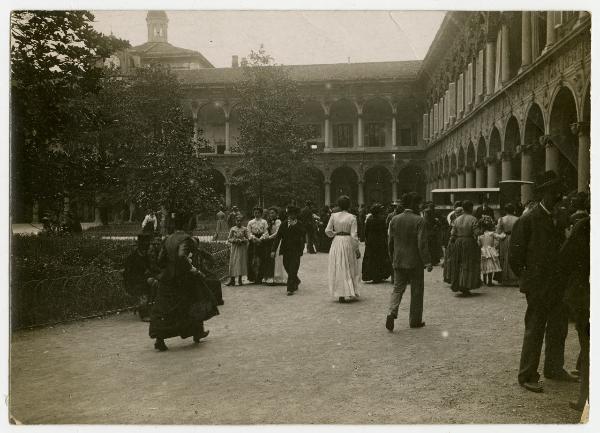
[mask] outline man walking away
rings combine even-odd
[[[391,297],[388,315],[386,321],[386,328],[392,332],[394,328],[394,321],[397,317],[399,306],[407,284],[411,285],[411,295],[409,319],[410,328],[419,328],[426,325],[422,320],[424,287],[424,266],[430,273],[432,268],[428,246],[427,232],[424,220],[418,213],[422,199],[417,193],[412,192],[402,196],[402,204],[405,209],[402,213],[392,218],[389,229],[388,247],[394,272],[394,287]]]
[[[576,381],[577,379],[564,370],[564,351],[565,341],[568,330],[568,314],[563,298],[564,292],[559,263],[559,250],[564,238],[564,228],[560,226],[554,213],[555,206],[561,198],[562,184],[557,174],[552,171],[546,171],[534,191],[543,196],[539,205],[518,220],[513,227],[509,248],[509,263],[513,271],[520,279],[520,291],[526,294],[527,306],[525,317],[525,329],[518,376],[518,383],[530,392],[543,392],[543,387],[539,380],[540,376],[537,370],[541,354],[541,349],[545,337],[544,377],[564,381]]]
[[[283,265],[288,275],[287,282],[287,295],[291,296],[298,290],[298,286],[301,282],[297,275],[299,269],[301,256],[303,255],[304,243],[306,232],[303,226],[298,221],[299,209],[293,205],[287,208],[287,220],[281,224],[276,236],[273,240],[271,248],[271,257],[274,258],[281,241],[281,247],[278,254],[283,255]]]

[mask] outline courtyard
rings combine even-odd
[[[409,289],[405,294],[393,334],[383,328],[392,284],[361,284],[361,301],[342,305],[329,298],[327,286],[327,254],[303,255],[299,276],[302,281],[298,295],[285,297],[285,288],[251,285],[224,288],[225,305],[219,309],[221,314],[207,322],[208,338],[196,346],[190,340],[168,339],[169,352],[156,352],[148,335],[148,326],[129,313],[13,333],[11,344],[10,387],[10,413],[17,422],[28,424],[108,423],[113,424],[288,424],[545,423],[578,423],[581,414],[569,408],[567,402],[577,397],[578,385],[545,380],[545,394],[532,394],[516,383],[526,301],[517,288],[483,287],[471,298],[457,298],[442,281],[442,268],[436,267],[425,279],[424,329],[408,328]],[[579,348],[576,333],[571,326],[566,344],[565,368],[573,369]]]

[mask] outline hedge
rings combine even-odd
[[[104,239],[88,236],[38,236],[14,235],[11,239],[11,324],[13,329],[51,324],[91,316],[104,314],[111,311],[129,308],[135,304],[135,300],[125,292],[122,282],[122,270],[125,259],[135,246],[134,239]],[[215,257],[215,273],[221,277],[226,276],[229,257],[229,247],[223,243],[203,242],[201,246]]]

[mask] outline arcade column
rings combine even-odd
[[[590,143],[589,128],[590,126],[588,122],[578,122],[571,125],[570,124],[572,133],[577,135],[578,139],[578,166],[577,170],[578,176],[578,191],[589,191],[590,175]]]
[[[498,186],[497,173],[497,163],[496,159],[492,157],[488,157],[486,160],[487,166],[487,188],[494,188]]]

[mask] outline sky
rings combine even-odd
[[[187,11],[166,11],[169,19],[168,32],[169,42],[176,46],[200,51],[215,67],[230,67],[232,55],[238,55],[240,59],[263,44],[267,52],[281,65],[332,63],[365,62],[423,59],[442,21],[445,12],[439,11]],[[133,46],[146,42],[147,34],[145,18],[147,11],[96,11],[94,27],[99,31],[129,40]]]

